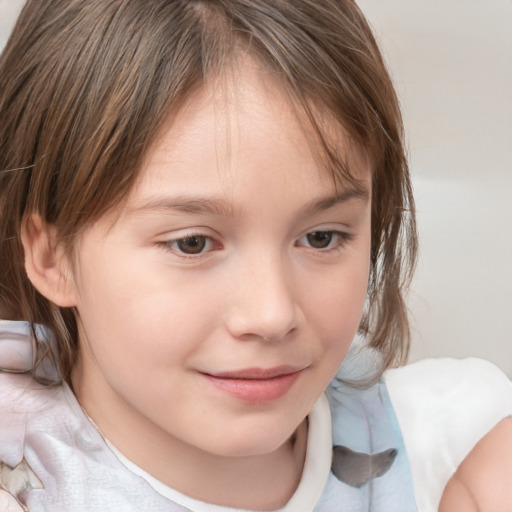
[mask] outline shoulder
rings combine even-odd
[[[50,333],[40,326],[34,326],[33,330],[27,322],[0,321],[0,462],[14,469],[22,460],[28,441],[35,434],[55,430],[59,424],[59,415],[74,405],[65,384],[58,384],[58,373],[48,361],[40,365],[37,375],[41,380],[56,383],[51,386],[44,386],[36,382],[32,375],[33,371],[32,333],[35,333],[41,341],[52,344]]]
[[[52,386],[44,386],[37,383],[33,376],[32,332],[36,334],[41,342],[49,343],[52,348],[52,339],[49,332],[41,326],[34,326],[34,331],[28,322],[0,321],[0,435],[13,431],[13,425],[24,424],[32,419],[36,414],[53,407],[62,399],[62,385],[56,384],[59,382],[57,370],[52,367],[46,359],[38,368],[37,377],[44,381],[56,383]]]
[[[384,378],[399,420],[404,422],[421,417],[430,420],[424,426],[423,431],[430,425],[437,427],[443,426],[447,428],[459,425],[468,431],[468,419],[473,423],[469,431],[475,431],[476,441],[500,420],[512,413],[512,383],[505,374],[490,362],[478,358],[457,359],[443,358],[441,359],[427,359],[385,372]]]
[[[430,389],[437,392],[441,390],[447,391],[446,387],[458,389],[460,385],[469,386],[475,389],[480,388],[484,393],[489,389],[493,389],[497,386],[502,387],[510,387],[511,383],[507,376],[492,363],[483,359],[473,358],[456,359],[452,358],[428,358],[397,368],[385,371],[385,379],[388,387],[396,387],[406,382],[414,387],[423,386],[428,383]]]
[[[445,489],[438,512],[449,512],[453,511],[462,512],[509,512],[512,498],[512,416],[502,421],[480,440],[459,467]]]
[[[22,459],[28,433],[44,424],[55,420],[55,410],[62,401],[62,392],[60,388],[43,388],[37,384],[27,375],[0,372],[0,461],[12,467],[16,466]]]
[[[496,366],[484,360],[473,358],[459,360],[447,359],[427,359],[397,369],[389,370],[384,377],[402,432],[409,457],[417,497],[421,510],[436,510],[447,482],[467,455],[484,436],[503,419],[512,414],[512,383]]]

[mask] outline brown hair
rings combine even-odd
[[[49,326],[54,332],[60,349],[60,369],[65,378],[69,377],[78,341],[75,312],[54,305],[36,291],[26,276],[20,233],[24,217],[35,212],[58,231],[61,240],[70,247],[76,234],[121,202],[132,188],[145,153],[165,119],[176,111],[187,95],[238,57],[242,47],[272,70],[308,113],[333,170],[345,171],[314,113],[320,105],[336,118],[373,164],[371,273],[367,306],[361,326],[371,345],[383,354],[384,367],[404,361],[408,349],[409,329],[403,293],[413,269],[417,244],[412,193],[404,150],[401,117],[396,95],[370,28],[352,0],[96,0],[28,0],[0,60],[0,318],[24,320]],[[36,358],[42,358],[44,346],[37,343]]]

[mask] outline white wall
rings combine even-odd
[[[477,355],[493,361],[512,376],[512,4],[509,0],[360,0],[359,4],[370,20],[382,45],[401,97],[410,149],[410,158],[417,203],[421,248],[419,265],[410,296],[410,305],[415,327],[411,358],[415,359],[429,355]]]
[[[0,50],[5,44],[12,26],[14,25],[17,15],[21,9],[24,2],[21,0],[0,0]]]
[[[416,193],[421,241],[421,255],[410,298],[414,332],[411,359],[432,355],[481,356],[494,362],[512,376],[512,52],[512,2],[508,0],[360,0],[359,4],[370,20],[384,49],[402,101],[409,141],[412,171]],[[0,0],[0,47],[4,44],[10,27],[22,2],[18,0]]]

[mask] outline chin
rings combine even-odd
[[[212,439],[208,451],[215,455],[223,457],[251,457],[262,456],[270,454],[277,450],[290,439],[297,427],[280,429],[269,420],[263,425],[256,425],[250,428],[240,428],[223,435],[216,439]]]

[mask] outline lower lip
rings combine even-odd
[[[264,404],[277,400],[286,394],[290,389],[299,376],[300,372],[295,372],[266,379],[224,378],[203,374],[210,383],[219,390],[233,397],[250,404]]]

